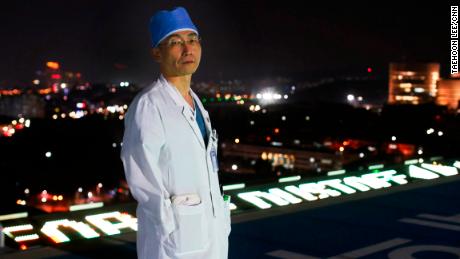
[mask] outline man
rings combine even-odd
[[[137,214],[138,222],[137,245],[138,257],[155,259],[172,258],[205,258],[216,259],[227,258],[228,250],[228,236],[231,230],[229,200],[224,200],[219,187],[217,159],[217,132],[212,129],[210,119],[200,100],[190,87],[192,74],[197,70],[201,57],[201,45],[198,31],[184,8],[179,7],[169,11],[159,11],[152,16],[150,23],[153,57],[160,67],[160,78],[137,95],[132,102],[125,118],[125,129],[121,154],[127,181],[133,196],[138,201]]]

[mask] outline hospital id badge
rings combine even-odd
[[[218,167],[217,155],[216,148],[214,147],[213,146],[210,152],[211,159],[214,172],[216,172],[220,169]]]

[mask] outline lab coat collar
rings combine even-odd
[[[182,107],[182,114],[184,118],[189,124],[198,140],[201,146],[206,149],[202,134],[196,121],[196,115],[195,117],[196,111],[194,113],[191,108],[174,85],[170,84],[162,74],[161,74],[159,79],[163,87],[165,88],[169,95],[173,100],[176,105]],[[205,123],[207,132],[208,140],[209,145],[211,134],[211,126],[208,112],[203,108],[201,101],[190,87],[190,93],[194,100],[195,105],[195,109],[199,109],[202,113]]]
[[[191,88],[191,94],[195,101],[195,108],[200,110],[203,116],[207,133],[208,141],[208,146],[209,146],[211,135],[213,134],[209,114],[205,109],[201,102],[199,98]]]
[[[173,85],[161,74],[159,79],[162,84],[173,100],[176,105],[179,106],[186,107],[192,110],[192,109],[182,96],[176,87]]]

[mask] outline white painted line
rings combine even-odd
[[[319,257],[315,257],[307,255],[297,253],[284,250],[278,250],[274,251],[267,253],[266,254],[274,257],[288,259],[320,259]]]
[[[436,220],[449,222],[454,223],[459,223],[460,225],[460,214],[459,214],[452,216],[448,217],[436,215],[430,214],[418,214],[420,215],[416,215],[421,218],[432,219]]]
[[[328,259],[358,258],[370,255],[385,250],[411,242],[411,240],[407,239],[400,238],[396,238],[390,240],[379,243],[355,250],[347,252],[344,253],[333,257],[331,257]]]
[[[401,222],[412,224],[437,228],[450,230],[455,231],[460,231],[460,226],[458,226],[450,224],[441,223],[430,221],[421,220],[417,219],[409,218],[404,218],[399,220]]]

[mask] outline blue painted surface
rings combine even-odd
[[[403,238],[411,241],[407,243],[359,258],[388,258],[389,253],[400,248],[423,245],[434,245],[441,246],[445,249],[457,248],[460,252],[460,231],[451,230],[400,222],[401,218],[408,218],[419,219],[439,223],[446,223],[460,229],[460,221],[455,223],[421,218],[417,215],[425,213],[443,216],[453,216],[460,213],[460,181],[448,183],[395,193],[363,200],[346,202],[346,203],[247,222],[232,225],[232,231],[230,237],[230,245],[229,258],[235,259],[248,258],[278,258],[267,255],[271,251],[284,250],[300,254],[322,258],[333,256],[397,238]],[[417,258],[460,258],[452,253],[428,251],[421,251],[414,254]]]

